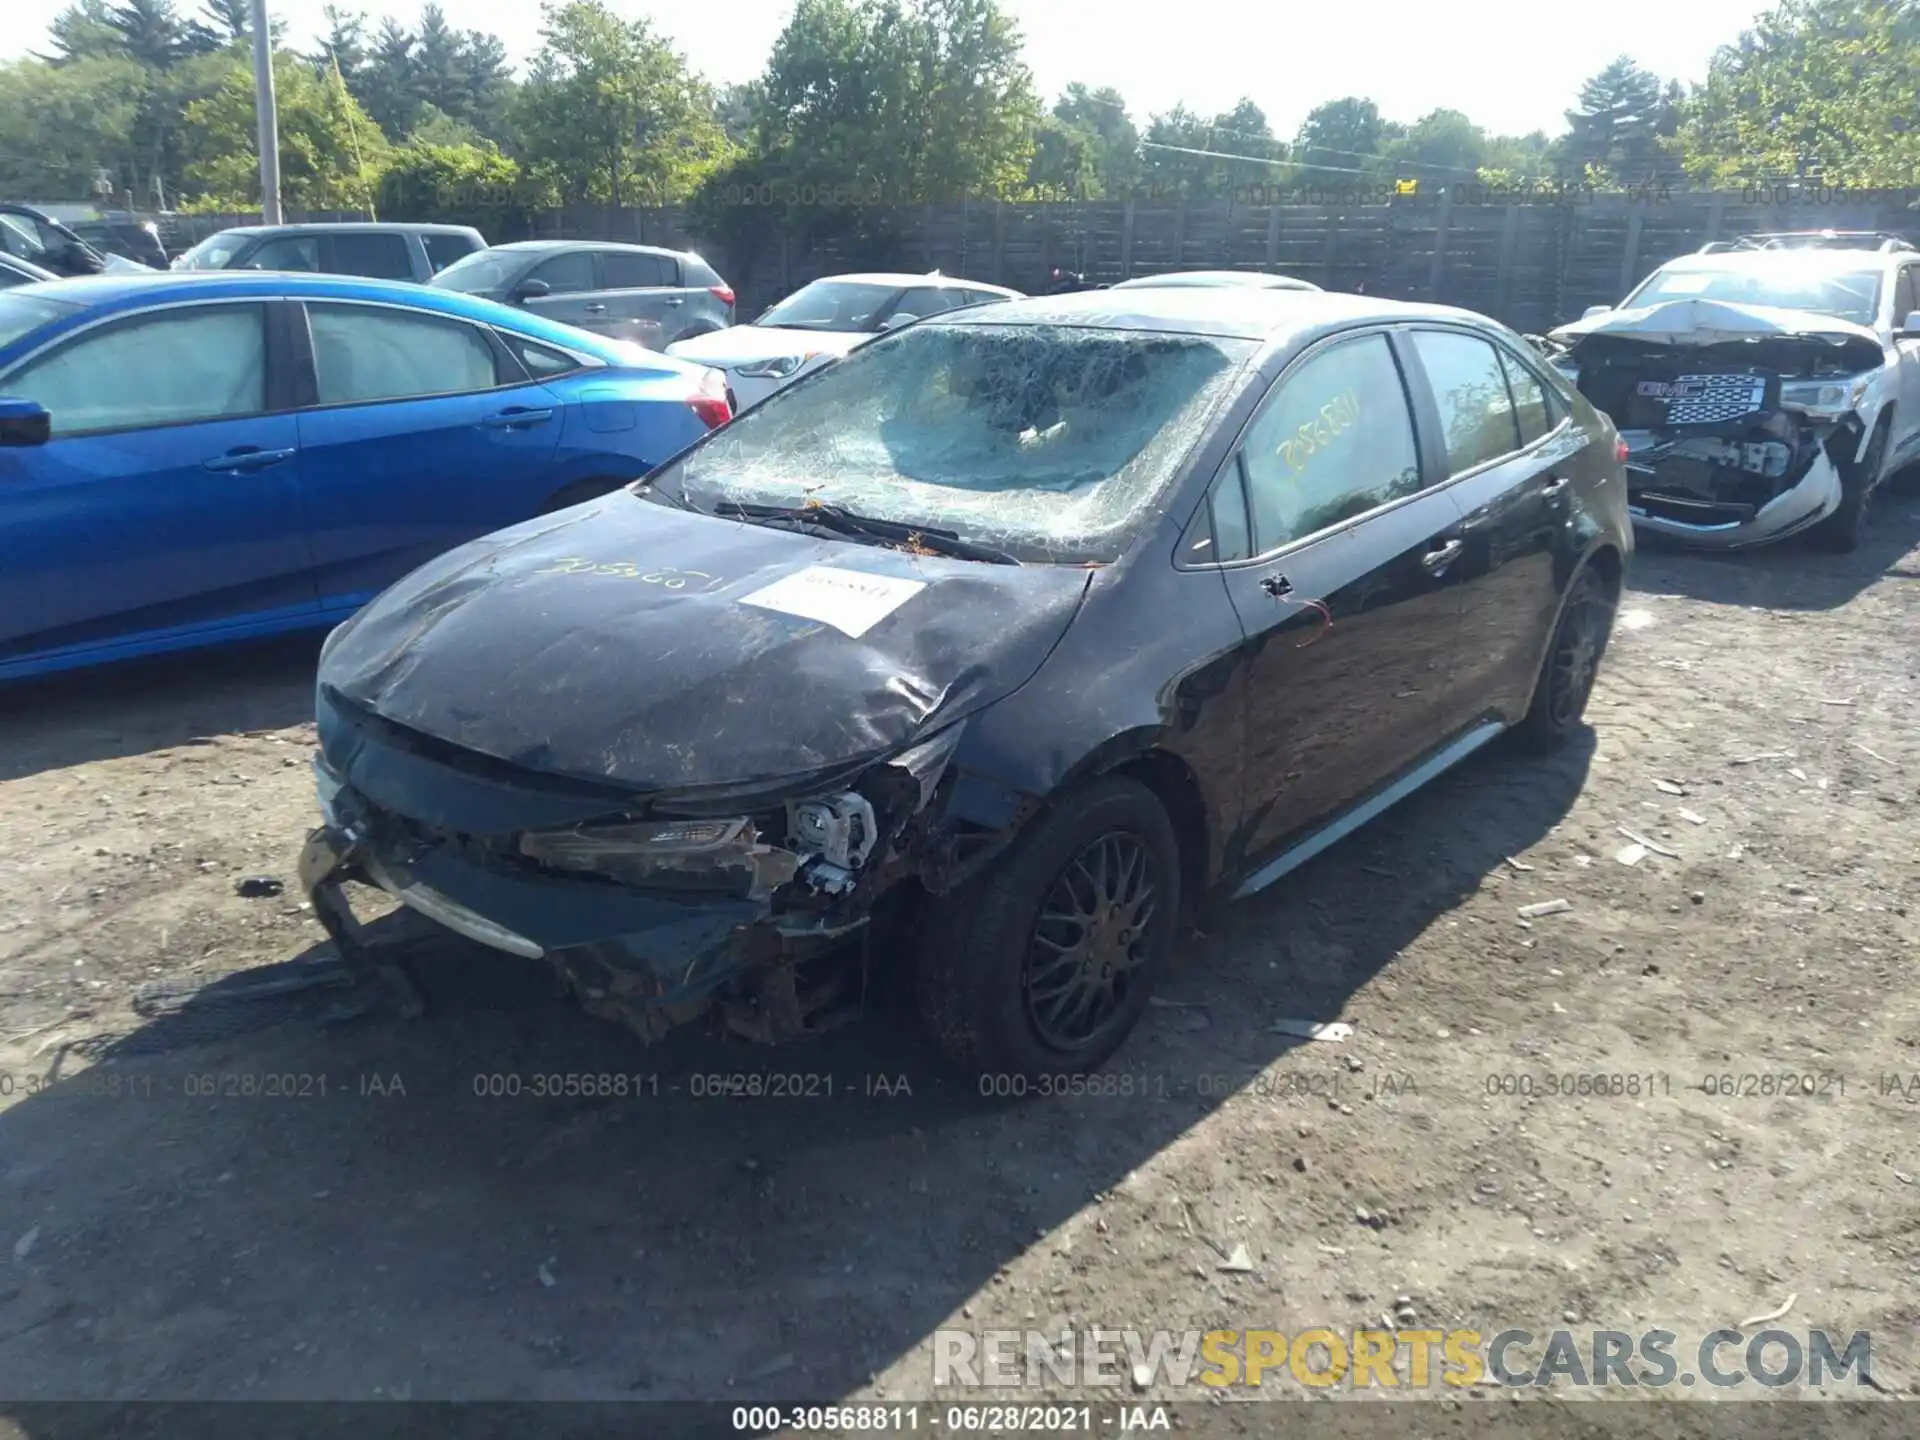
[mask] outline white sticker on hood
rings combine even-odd
[[[834,567],[812,566],[787,576],[743,598],[740,603],[826,623],[857,639],[925,587],[926,582],[884,576]]]

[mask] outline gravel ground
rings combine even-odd
[[[338,991],[297,988],[327,951],[292,877],[310,817],[312,643],[284,644],[15,688],[0,701],[0,1398],[925,1398],[936,1328],[1365,1326],[1405,1303],[1401,1325],[1707,1331],[1795,1302],[1783,1325],[1874,1333],[1874,1378],[1886,1393],[1920,1392],[1920,1001],[1909,981],[1916,940],[1920,503],[1910,482],[1890,495],[1873,541],[1852,558],[1785,548],[1740,558],[1640,555],[1584,743],[1546,764],[1494,748],[1187,945],[1179,975],[1112,1068],[1133,1093],[991,1102],[930,1067],[900,996],[882,991],[869,1020],[806,1047],[772,1052],[692,1036],[653,1053],[564,1006],[519,962],[443,945],[429,963],[466,976],[467,1000],[424,1017],[331,1023]],[[621,1076],[626,1096],[533,1098],[535,1075]],[[1550,1096],[1549,1075],[1644,1076],[1639,1094]],[[782,1074],[780,1097],[712,1099],[705,1075]],[[1355,1027],[1347,1040],[1304,1044],[1272,1030],[1276,1019],[1338,1017]],[[277,999],[223,1000],[263,976],[293,987]],[[1818,1078],[1807,1095],[1739,1076]],[[1522,922],[1518,907],[1563,898],[1571,909]],[[1304,1393],[1272,1374],[1262,1394]]]

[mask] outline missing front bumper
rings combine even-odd
[[[1837,508],[1842,498],[1841,477],[1828,455],[1817,454],[1803,479],[1756,509],[1748,506],[1716,505],[1659,495],[1657,477],[1643,487],[1630,487],[1629,513],[1635,528],[1645,533],[1663,536],[1697,548],[1730,550],[1778,541],[1816,523]]]

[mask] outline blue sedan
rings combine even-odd
[[[35,283],[0,291],[0,679],[336,623],[419,563],[475,536],[604,493],[643,474],[730,417],[730,401],[719,373],[451,291],[340,277],[159,274]]]

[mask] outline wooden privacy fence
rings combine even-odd
[[[1106,202],[970,201],[883,209],[865,241],[783,225],[773,212],[732,251],[690,231],[684,209],[575,206],[534,214],[529,236],[603,239],[699,250],[738,291],[743,320],[808,280],[856,269],[931,270],[1039,293],[1057,266],[1102,284],[1169,269],[1238,268],[1280,271],[1332,289],[1458,305],[1489,314],[1523,331],[1540,331],[1573,318],[1589,305],[1615,302],[1656,265],[1707,243],[1757,231],[1830,228],[1887,231],[1920,241],[1919,191],[1883,191],[1853,196],[1775,191],[1577,193],[1515,198],[1482,188],[1457,186],[1436,194],[1315,203],[1143,199]],[[209,217],[195,217],[197,233],[210,233]],[[258,223],[236,215],[224,223]]]

